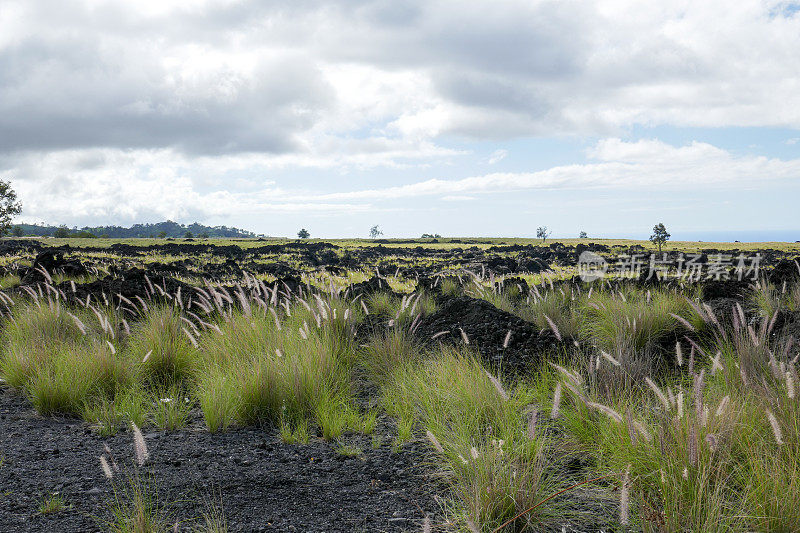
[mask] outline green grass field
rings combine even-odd
[[[331,269],[306,250],[284,249],[239,261],[244,269],[285,261],[307,285],[295,292],[267,285],[275,276],[224,272],[215,279],[204,278],[204,268],[222,266],[229,260],[225,254],[164,251],[165,240],[41,239],[48,245],[70,244],[71,256],[92,264],[92,272],[76,280],[54,272],[52,282],[86,283],[102,278],[116,261],[147,267],[155,262],[192,266],[179,279],[193,285],[171,294],[152,288],[136,301],[112,293],[75,301],[46,282],[26,285],[22,257],[4,257],[4,316],[0,336],[0,378],[43,416],[80,418],[102,437],[137,428],[172,432],[193,423],[215,434],[244,426],[259,426],[278,435],[285,445],[302,446],[312,440],[331,443],[340,457],[360,457],[370,452],[341,440],[351,435],[390,439],[393,454],[424,446],[420,460],[436,473],[442,495],[441,531],[502,532],[557,530],[565,523],[600,524],[606,530],[663,531],[800,531],[800,414],[797,346],[784,325],[800,324],[800,282],[752,284],[729,298],[705,300],[703,284],[640,285],[636,280],[607,279],[596,284],[548,283],[575,273],[565,260],[538,274],[513,272],[528,283],[503,284],[480,263],[516,253],[478,253],[457,248],[597,242],[621,251],[637,244],[652,251],[649,241],[617,240],[443,239],[439,242],[390,240],[380,245],[399,248],[387,254],[358,250],[378,245],[370,240],[331,240],[344,250],[328,251],[338,261],[347,255],[372,262]],[[798,243],[672,243],[665,249],[689,252],[720,250],[800,252]],[[452,303],[473,310],[439,333],[419,333],[418,324],[444,313]],[[343,288],[376,277],[397,293],[375,292],[356,296]],[[126,257],[101,249],[117,242],[155,247],[150,253]],[[275,240],[194,240],[196,244],[233,245],[249,248],[291,241]],[[514,320],[525,323],[524,338],[551,341],[509,349]],[[417,245],[455,253],[415,255]],[[418,285],[416,275],[437,277],[438,285]],[[507,356],[521,359],[520,371],[507,371]],[[41,507],[55,514],[59,501],[47,499]],[[501,311],[491,316],[485,302]],[[501,364],[489,356],[503,353]]]
[[[627,248],[638,245],[648,250],[655,250],[654,244],[646,240],[618,239],[549,239],[544,243],[540,239],[524,238],[494,238],[455,237],[436,239],[380,239],[376,241],[368,239],[309,239],[301,241],[309,243],[328,242],[344,248],[354,248],[380,245],[386,247],[413,247],[420,246],[424,248],[443,249],[461,248],[475,246],[482,249],[494,246],[529,245],[547,247],[554,243],[560,243],[566,246],[593,243],[602,244],[610,247]],[[79,248],[88,247],[108,247],[116,243],[140,246],[156,246],[169,243],[210,244],[222,246],[235,245],[244,248],[249,248],[273,244],[285,244],[289,242],[301,242],[297,239],[276,238],[256,239],[163,239],[137,238],[127,239],[75,238],[60,239],[44,237],[32,238],[50,246],[59,246],[68,245]],[[663,246],[663,251],[675,251],[694,252],[706,250],[738,250],[742,251],[775,250],[785,252],[800,252],[800,243],[780,242],[715,242],[693,241],[669,241]]]

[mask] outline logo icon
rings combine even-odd
[[[577,267],[580,278],[585,282],[591,282],[604,277],[608,270],[608,262],[601,256],[593,252],[587,250],[582,252],[579,256]]]

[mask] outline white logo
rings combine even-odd
[[[578,273],[581,279],[585,282],[590,282],[604,277],[608,269],[608,262],[601,256],[593,252],[586,250],[581,253],[578,260]]]

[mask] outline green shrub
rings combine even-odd
[[[548,439],[544,420],[529,433],[529,421],[525,414],[534,398],[533,391],[521,386],[507,392],[498,380],[489,376],[474,354],[445,349],[435,357],[419,362],[409,361],[399,366],[384,389],[382,402],[385,409],[398,420],[399,427],[407,426],[410,420],[416,420],[421,430],[427,437],[456,498],[457,515],[476,524],[494,528],[555,491],[560,483],[547,467],[545,456]],[[544,505],[520,519],[516,526],[540,524],[556,508],[552,505]]]
[[[618,391],[603,405],[590,390],[582,390],[581,381],[566,377],[585,399],[571,395],[572,402],[562,402],[561,417],[565,430],[597,463],[600,473],[629,473],[633,515],[629,518],[643,529],[674,531],[792,531],[800,528],[800,513],[794,503],[800,495],[797,477],[800,460],[800,406],[798,402],[797,369],[788,345],[781,340],[770,340],[768,323],[757,330],[742,326],[741,317],[732,330],[717,325],[716,338],[709,347],[719,350],[716,355],[698,347],[697,360],[682,364],[695,366],[690,383],[679,377],[658,386],[653,380],[640,383],[639,390]]]
[[[617,351],[628,346],[635,350],[652,349],[665,337],[685,328],[673,315],[689,318],[696,329],[702,325],[702,321],[692,313],[692,309],[684,295],[676,292],[656,290],[646,291],[633,289],[623,292],[596,292],[591,298],[587,298],[582,311],[584,315],[581,330],[596,346],[607,351]]]
[[[279,424],[283,420],[297,421],[316,417],[325,436],[338,434],[353,423],[341,425],[329,406],[334,404],[339,411],[352,404],[350,369],[355,361],[354,314],[348,305],[336,299],[295,304],[291,309],[291,315],[281,315],[277,320],[271,313],[255,308],[250,313],[236,312],[226,321],[219,324],[220,333],[208,333],[201,342],[203,363],[198,375],[198,394],[207,424],[211,430],[223,429],[234,423],[249,424]]]
[[[29,377],[24,388],[34,407],[42,414],[56,414],[79,415],[84,412],[86,402],[112,397],[128,380],[128,374],[122,360],[110,352],[108,346],[80,347],[64,345],[56,347],[47,361],[42,361]]]
[[[140,380],[155,386],[170,387],[180,383],[192,373],[197,356],[189,335],[196,335],[191,330],[191,326],[182,320],[179,311],[173,307],[159,306],[150,309],[139,323],[134,325],[128,344],[126,355],[137,370]]]
[[[384,383],[387,379],[398,366],[408,361],[413,361],[421,358],[421,350],[411,334],[406,329],[395,327],[373,336],[360,352],[360,359],[370,378],[377,383]]]
[[[63,347],[87,345],[89,342],[81,332],[71,317],[59,306],[37,305],[33,303],[22,303],[15,306],[13,320],[4,321],[1,340],[2,344],[2,357],[0,357],[0,370],[9,385],[16,388],[23,388],[35,370],[48,362],[52,355]]]
[[[463,292],[463,287],[457,278],[447,277],[442,279],[439,285],[441,293],[445,296],[454,297],[460,296]]]

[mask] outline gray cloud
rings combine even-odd
[[[443,170],[473,149],[472,140],[517,140],[533,136],[619,137],[636,125],[711,127],[800,127],[800,13],[782,0],[728,2],[652,3],[624,0],[573,1],[374,0],[218,1],[4,0],[0,16],[0,179],[11,179],[23,198],[27,215],[66,221],[72,212],[83,221],[133,220],[142,216],[219,216],[245,205],[248,212],[341,212],[362,207],[342,203],[398,193],[390,185],[376,193],[364,184],[348,189],[349,172],[392,168],[377,177],[416,183],[420,171]],[[442,194],[455,201],[482,192],[489,181],[492,191],[552,184],[632,183],[626,170],[637,165],[597,151],[598,163],[534,173],[520,169],[511,176],[498,171],[488,179],[430,177],[412,188],[406,197]],[[796,176],[796,162],[762,164],[732,159],[719,174],[739,179],[748,172],[782,172]],[[291,171],[314,172],[332,195],[327,201],[314,190],[293,190]],[[704,159],[680,168],[718,171],[705,163],[720,155],[696,149]],[[635,170],[671,179],[669,168],[643,166]],[[619,146],[619,150],[643,151],[650,145]],[[401,179],[399,171],[410,166],[416,174]],[[253,191],[263,191],[264,198],[251,199]]]
[[[252,151],[277,153],[297,150],[295,135],[309,129],[331,102],[330,90],[316,67],[302,55],[260,62],[246,75],[232,68],[223,67],[194,74],[173,73],[151,55],[116,45],[106,50],[98,49],[91,40],[77,39],[69,42],[56,41],[44,43],[29,41],[0,50],[0,145],[5,150],[46,150],[100,146],[134,148],[177,147],[188,153],[205,154]],[[202,63],[202,53],[191,59]]]
[[[344,138],[368,126],[379,130],[410,111],[401,98],[378,117],[367,114],[396,95],[373,93],[352,110],[341,100],[363,95],[344,95],[328,79],[329,70],[355,64],[371,70],[376,78],[409,71],[429,82],[416,96],[419,111],[448,107],[433,135],[455,132],[482,139],[548,133],[604,135],[638,123],[709,126],[730,125],[800,126],[800,105],[800,82],[793,74],[800,66],[800,14],[769,3],[722,10],[704,4],[683,8],[635,3],[552,1],[469,2],[372,0],[172,3],[141,2],[10,1],[0,27],[0,115],[0,150],[44,150],[97,147],[142,148],[175,148],[192,155],[248,152],[285,153],[306,151],[315,134],[332,132]],[[717,33],[704,32],[711,21],[720,22]]]

